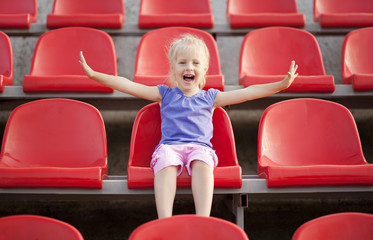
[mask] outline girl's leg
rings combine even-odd
[[[192,175],[192,191],[196,210],[196,214],[202,216],[210,216],[212,204],[214,185],[213,169],[205,163],[201,161],[196,160],[191,163]]]
[[[176,187],[177,171],[178,167],[174,166],[170,166],[161,170],[155,175],[154,182],[154,186],[156,206],[158,215],[158,218],[163,218],[172,216],[173,205],[176,192]]]

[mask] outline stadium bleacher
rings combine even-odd
[[[327,93],[313,92],[283,92],[265,98],[225,108],[231,118],[236,140],[238,161],[243,171],[242,187],[232,189],[216,188],[212,215],[235,222],[244,229],[250,239],[271,239],[275,236],[279,239],[290,239],[297,228],[307,221],[329,213],[351,211],[373,213],[373,186],[325,186],[272,188],[267,186],[267,181],[257,176],[257,152],[256,145],[260,116],[265,108],[279,101],[303,97],[324,99],[339,103],[350,109],[356,119],[367,163],[373,163],[372,127],[373,111],[373,91],[355,91],[352,85],[343,83],[341,74],[342,44],[347,34],[359,28],[352,27],[325,28],[313,20],[313,2],[308,0],[297,0],[298,13],[305,13],[306,21],[304,28],[297,28],[313,35],[319,44],[325,67],[326,74],[334,77],[335,90]],[[13,48],[14,69],[13,78],[13,86],[5,86],[0,94],[0,125],[2,133],[8,117],[13,110],[22,104],[45,98],[69,98],[89,103],[99,109],[104,117],[108,138],[108,146],[109,177],[102,180],[102,189],[40,188],[0,188],[0,217],[19,214],[28,214],[32,213],[62,219],[79,229],[85,239],[126,239],[134,229],[156,217],[152,189],[128,189],[127,166],[132,126],[136,113],[149,102],[115,91],[111,93],[77,92],[48,92],[26,93],[23,88],[23,78],[30,74],[35,47],[40,37],[53,31],[47,27],[47,15],[53,12],[53,0],[37,0],[38,10],[36,23],[31,23],[28,28],[0,28],[10,38]],[[221,68],[225,81],[224,91],[241,88],[239,84],[239,56],[244,36],[257,29],[252,27],[230,28],[226,14],[227,0],[210,0],[215,26],[201,29],[214,37],[220,57]],[[154,29],[139,28],[138,23],[140,0],[125,0],[125,12],[126,20],[120,28],[112,29],[97,27],[111,37],[114,43],[118,67],[118,74],[132,79],[135,74],[135,61],[138,47],[143,36]],[[174,213],[181,214],[193,213],[190,188],[178,190]],[[78,54],[75,63],[78,65]]]

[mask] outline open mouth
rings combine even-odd
[[[192,74],[185,74],[183,77],[184,80],[189,82],[194,80],[195,78],[196,77]]]

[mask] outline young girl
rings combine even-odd
[[[192,179],[192,191],[197,215],[210,216],[214,186],[213,170],[218,161],[210,141],[213,132],[212,117],[213,112],[216,107],[229,105],[267,96],[288,88],[299,73],[296,73],[297,67],[292,60],[287,76],[281,81],[273,83],[250,86],[242,89],[226,92],[222,92],[215,89],[202,90],[205,84],[205,76],[209,66],[209,51],[202,39],[189,35],[185,35],[171,43],[169,51],[169,63],[170,67],[169,78],[174,87],[170,88],[164,85],[156,86],[148,86],[139,84],[122,77],[108,75],[94,71],[87,64],[81,51],[80,54],[80,63],[88,77],[102,84],[122,92],[159,103],[161,107],[161,123],[162,139],[152,155],[151,166],[154,171],[154,190],[158,217],[163,218],[172,216],[173,203],[176,192],[176,180],[184,165]]]

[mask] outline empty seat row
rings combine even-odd
[[[108,0],[104,2],[99,0],[83,0],[79,1],[69,0],[54,0],[53,12],[47,16],[47,26],[53,28],[53,27],[74,26],[81,26],[109,28],[121,28],[125,19],[124,2],[123,0]],[[37,23],[37,0],[21,0],[17,1],[9,0],[2,0],[2,5],[0,11],[0,28],[29,28],[31,23]]]
[[[180,215],[175,217],[155,220],[148,222],[136,228],[130,235],[129,240],[156,239],[170,240],[175,238],[176,234],[180,240],[194,239],[198,240],[211,239],[224,239],[247,240],[250,233],[246,234],[243,230],[232,224],[226,221],[212,217],[208,218],[190,215]],[[342,212],[319,217],[311,220],[298,227],[293,235],[292,240],[336,239],[343,240],[352,240],[356,239],[367,240],[372,238],[373,232],[372,223],[373,225],[373,215],[368,213],[346,212]]]
[[[70,99],[43,99],[23,104],[12,111],[5,128],[0,156],[0,188],[37,187],[68,188],[102,188],[103,179],[107,178],[108,167],[106,133],[103,120],[98,110],[89,104]],[[258,132],[258,177],[267,179],[267,187],[339,185],[373,185],[373,164],[369,164],[364,157],[357,127],[353,117],[347,108],[339,104],[325,100],[300,98],[281,102],[271,105],[263,113]],[[129,189],[153,188],[154,175],[150,165],[151,156],[160,139],[160,113],[158,104],[153,103],[140,110],[135,119],[132,130],[127,171],[127,184]],[[233,129],[227,113],[221,108],[217,108],[213,115],[214,132],[211,142],[220,162],[214,170],[215,188],[242,188],[242,171],[237,157]],[[184,169],[178,180],[178,187],[190,187],[191,179]]]
[[[85,26],[103,28],[121,28],[125,19],[124,0],[110,0],[104,2],[99,0],[55,0],[52,13],[47,15],[47,27],[51,28],[71,26]],[[173,26],[180,26],[206,28],[212,28],[214,24],[214,17],[211,10],[210,0],[141,0],[139,13],[138,24],[139,28],[149,28]],[[232,28],[247,27],[280,26],[305,27],[305,15],[298,12],[296,0],[227,0],[227,20]],[[314,21],[319,22],[322,27],[356,27],[373,26],[373,7],[370,0],[314,0]],[[30,24],[36,22],[37,8],[37,0],[3,0],[0,12],[0,27],[21,28],[29,28]]]
[[[76,59],[80,51],[84,52],[87,62],[97,71],[117,76],[117,65],[115,48],[112,38],[106,33],[98,29],[79,27],[70,27],[52,30],[42,35],[37,42],[33,56],[30,74],[24,76],[23,83],[23,89],[25,93],[46,92],[92,92],[111,93],[112,89],[99,84],[87,77]],[[285,91],[294,92],[333,92],[335,88],[334,77],[326,74],[321,52],[316,38],[308,32],[300,29],[285,27],[268,27],[251,31],[245,37],[242,43],[240,51],[238,84],[245,87],[255,84],[274,82],[283,79],[290,63],[293,59],[299,66],[299,75],[290,88]],[[206,77],[206,88],[214,88],[224,91],[224,77],[221,70],[220,59],[216,42],[212,35],[202,30],[182,27],[169,27],[150,31],[143,36],[138,46],[133,81],[143,84],[153,86],[161,84],[169,85],[168,78],[169,65],[165,49],[171,40],[179,37],[183,34],[190,33],[203,39],[210,50],[210,60],[209,67]],[[342,50],[342,84],[352,84],[356,91],[373,90],[373,50],[370,46],[373,39],[373,27],[357,29],[346,35]],[[12,47],[9,39],[6,34],[0,32],[0,48],[3,49],[0,58],[0,93],[6,85],[12,85],[13,79],[13,62]]]
[[[240,228],[236,225],[228,221],[214,217],[205,217],[193,215],[180,215],[172,217],[154,220],[144,223],[133,230],[129,237],[129,240],[158,239],[167,240],[175,239],[175,235],[179,240],[187,240],[191,239],[200,240],[210,239],[223,240],[227,239],[244,240],[249,240],[248,235]],[[342,212],[323,216],[310,220],[297,228],[292,237],[292,240],[336,239],[343,240],[352,240],[356,239],[365,240],[371,239],[373,232],[373,215],[368,213],[348,212]],[[25,240],[32,239],[47,240],[55,238],[55,236],[62,240],[83,240],[83,236],[77,228],[65,222],[52,218],[34,215],[15,215],[0,218],[0,231],[4,239],[11,240]]]

